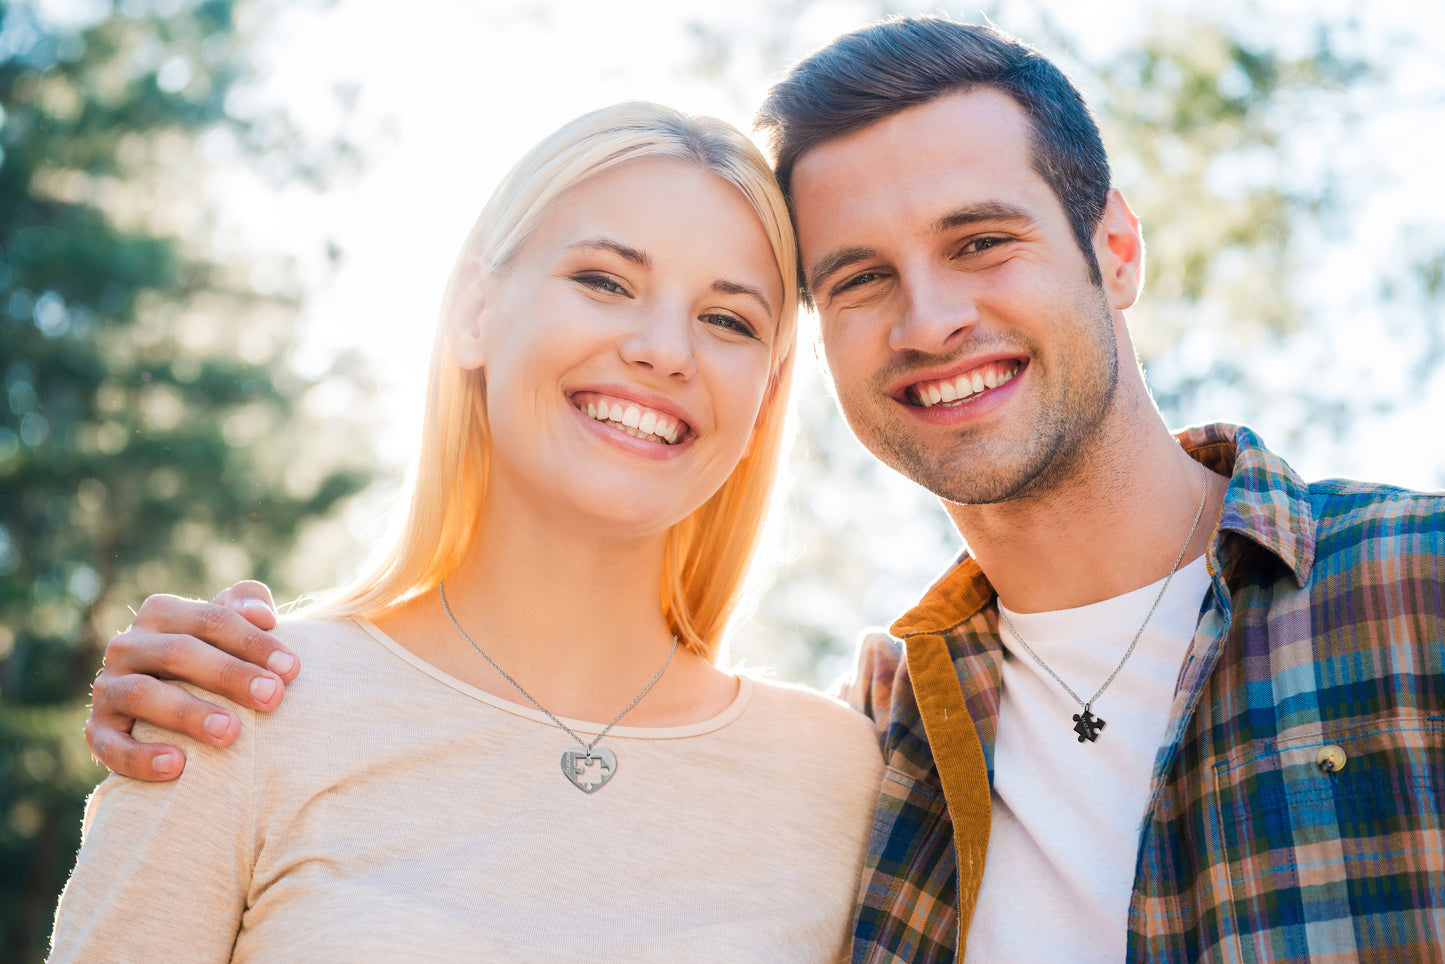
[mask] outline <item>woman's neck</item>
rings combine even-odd
[[[627,654],[664,649],[672,640],[661,606],[660,595],[666,534],[609,539],[546,519],[507,517],[484,518],[460,567],[449,578],[457,598],[469,600],[459,610],[479,622],[498,649],[525,649],[534,656],[564,646],[572,662],[592,666],[613,665]]]
[[[674,640],[659,601],[666,533],[609,540],[551,520],[509,514],[484,518],[461,564],[444,582],[450,619],[437,592],[428,592],[375,621],[407,649],[445,672],[498,697],[526,704],[525,698],[473,649],[473,643],[551,713],[605,723],[632,700],[665,662]],[[736,693],[736,682],[681,644],[665,674],[625,720],[632,725],[672,725],[706,719],[722,710]]]

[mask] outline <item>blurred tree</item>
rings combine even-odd
[[[247,31],[259,8],[223,0],[124,0],[118,3],[0,5],[0,522],[0,958],[21,963],[42,958],[57,894],[75,857],[85,795],[104,773],[90,762],[79,737],[84,707],[103,641],[130,621],[124,605],[158,588],[204,593],[248,574],[285,584],[281,563],[304,527],[366,484],[370,462],[343,428],[317,432],[304,403],[313,383],[293,375],[286,362],[298,302],[284,266],[221,255],[202,184],[217,160],[258,160],[276,179],[322,179],[354,153],[348,144],[305,145],[280,115],[258,113],[244,98]]]
[[[1340,419],[1349,417],[1344,398],[1292,377],[1253,383],[1251,364],[1260,345],[1285,342],[1306,326],[1318,334],[1320,306],[1303,297],[1298,283],[1310,276],[1319,228],[1340,214],[1348,198],[1339,190],[1344,172],[1330,160],[1342,154],[1326,145],[1342,145],[1359,134],[1358,98],[1378,98],[1381,66],[1342,51],[1337,36],[1352,29],[1349,22],[1318,25],[1306,44],[1275,49],[1226,22],[1195,15],[1156,16],[1141,41],[1121,57],[1092,67],[1093,82],[1102,87],[1101,123],[1115,160],[1116,179],[1147,226],[1149,269],[1147,295],[1131,314],[1138,349],[1146,362],[1161,361],[1151,385],[1167,414],[1198,410],[1195,400],[1226,385],[1253,394],[1256,408],[1273,403],[1281,390],[1317,419],[1327,405]]]

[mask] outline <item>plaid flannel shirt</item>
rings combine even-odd
[[[1442,962],[1445,954],[1445,496],[1337,479],[1307,486],[1247,428],[1212,424],[1180,432],[1179,441],[1197,460],[1230,478],[1222,520],[1206,556],[1211,581],[1194,639],[1179,673],[1165,742],[1158,751],[1140,837],[1129,920],[1130,961]],[[850,700],[877,721],[887,766],[862,886],[854,962],[940,962],[960,960],[986,857],[1002,654],[993,592],[974,560],[964,556],[890,632],[867,638]]]

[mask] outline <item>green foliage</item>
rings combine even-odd
[[[1220,339],[1253,341],[1296,331],[1304,309],[1288,282],[1302,271],[1304,255],[1294,238],[1307,233],[1307,222],[1325,215],[1334,201],[1328,179],[1307,182],[1294,175],[1291,147],[1306,116],[1371,75],[1368,63],[1335,53],[1329,32],[1321,31],[1306,51],[1288,52],[1250,47],[1222,24],[1198,16],[1159,17],[1140,44],[1118,60],[1098,67],[1095,80],[1108,92],[1102,100],[1101,124],[1121,175],[1119,183],[1144,222],[1149,246],[1149,288],[1135,327],[1145,359],[1173,348],[1185,332],[1210,323]]]
[[[85,703],[104,640],[130,622],[125,606],[158,589],[204,593],[245,574],[278,581],[282,563],[302,528],[367,483],[368,464],[317,445],[303,405],[309,385],[286,367],[296,300],[252,289],[246,264],[222,263],[207,250],[211,221],[194,200],[207,169],[201,138],[222,130],[253,151],[276,155],[287,129],[266,119],[237,116],[227,97],[245,75],[245,38],[230,0],[150,5],[128,1],[85,28],[56,28],[36,6],[0,7],[0,438],[0,943],[7,961],[41,957],[56,896],[75,855],[84,797],[101,775],[79,741]],[[326,164],[313,157],[299,161],[299,176],[317,178]]]

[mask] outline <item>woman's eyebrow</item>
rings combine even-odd
[[[650,269],[653,265],[652,257],[645,252],[607,237],[600,237],[570,243],[566,246],[566,250],[590,249],[601,249],[610,251],[639,266]]]
[[[753,286],[720,278],[711,283],[712,290],[720,293],[740,295],[749,297],[756,300],[770,316],[774,310],[769,300],[760,288]]]

